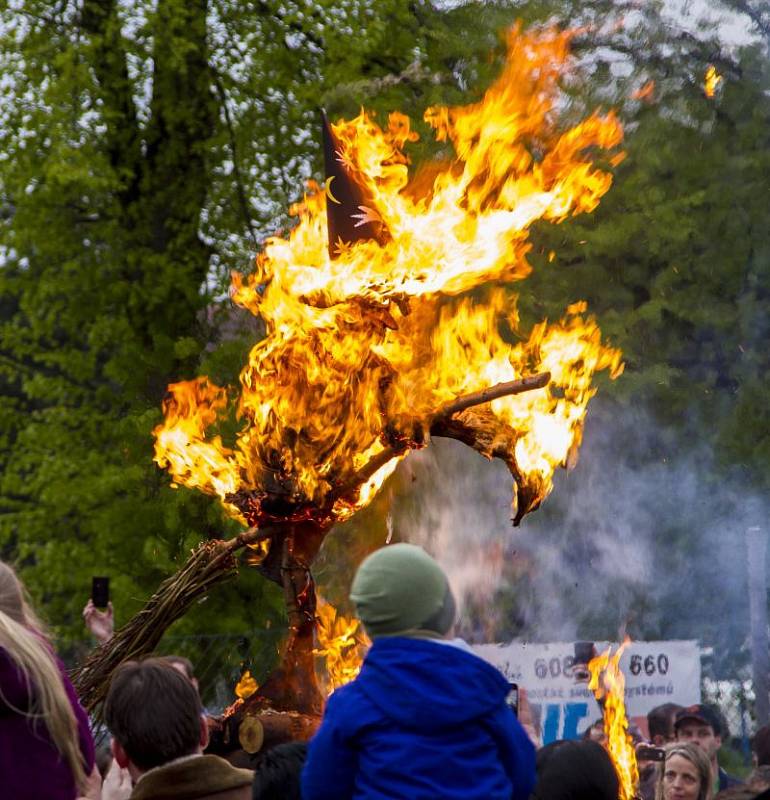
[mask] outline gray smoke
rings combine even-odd
[[[391,512],[397,537],[422,544],[442,562],[461,601],[461,632],[478,640],[521,638],[532,641],[613,640],[626,628],[633,638],[694,638],[715,649],[717,673],[744,661],[747,626],[745,528],[768,518],[765,503],[749,491],[720,479],[709,449],[659,429],[646,413],[596,401],[590,411],[579,462],[574,471],[557,473],[553,494],[515,530],[510,524],[511,478],[501,462],[488,462],[466,446],[452,441],[434,440],[426,450],[409,457],[401,470],[410,488],[398,494]]]

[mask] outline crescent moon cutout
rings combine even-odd
[[[329,199],[336,204],[341,204],[339,200],[332,195],[331,186],[331,182],[334,180],[335,176],[331,176],[325,180],[325,193]]]

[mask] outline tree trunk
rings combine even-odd
[[[310,567],[330,526],[310,521],[288,525],[274,535],[271,550],[272,559],[268,558],[262,568],[263,574],[282,585],[287,612],[289,632],[278,666],[253,696],[246,701],[243,708],[244,714],[267,706],[282,711],[294,711],[304,714],[316,715],[322,712],[323,698],[318,685],[315,668],[316,590]]]

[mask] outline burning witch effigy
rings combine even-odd
[[[559,223],[570,216],[592,211],[612,182],[607,166],[618,162],[622,129],[615,115],[594,113],[573,126],[559,125],[559,79],[569,62],[570,33],[551,29],[524,33],[518,26],[508,33],[508,56],[502,74],[477,104],[427,109],[424,117],[439,141],[451,143],[455,156],[411,176],[407,145],[417,138],[406,116],[393,112],[383,128],[365,111],[351,121],[325,122],[326,184],[312,184],[293,211],[299,222],[287,237],[268,238],[251,274],[232,276],[232,300],[263,320],[267,334],[253,346],[237,387],[218,387],[206,377],[169,386],[164,422],[156,429],[156,462],[170,473],[174,483],[215,495],[246,530],[233,540],[203,543],[180,572],[163,585],[141,613],[87,663],[79,684],[85,703],[94,706],[102,696],[105,676],[122,660],[153,648],[166,628],[201,594],[236,571],[235,553],[248,548],[250,562],[283,588],[290,628],[279,666],[261,686],[251,685],[237,711],[239,722],[272,712],[316,718],[324,705],[313,668],[319,615],[311,563],[331,528],[365,506],[410,451],[428,446],[432,437],[451,437],[508,466],[514,483],[512,514],[515,525],[550,493],[555,468],[574,462],[596,370],[607,370],[615,378],[622,369],[620,352],[603,344],[598,326],[578,298],[569,298],[563,318],[521,330],[512,284],[528,277],[529,228],[539,219]],[[233,441],[224,442],[216,424],[234,412],[241,426]]]

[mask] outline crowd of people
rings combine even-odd
[[[330,695],[320,727],[310,741],[281,744],[256,755],[247,770],[206,751],[210,733],[191,663],[182,657],[151,657],[123,663],[113,674],[102,712],[109,734],[109,749],[97,754],[87,716],[44,627],[32,609],[14,569],[0,561],[0,800],[381,800],[398,797],[407,800],[619,800],[620,780],[602,739],[601,725],[591,726],[580,740],[562,740],[538,748],[526,715],[520,721],[508,703],[510,684],[498,670],[477,656],[463,640],[452,637],[456,604],[444,571],[422,548],[400,543],[374,552],[359,566],[349,594],[372,643],[358,678]],[[667,703],[648,714],[649,741],[638,743],[641,800],[770,800],[770,728],[761,728],[754,738],[755,769],[744,783],[721,769],[718,756],[726,732],[720,714],[705,704],[683,708]],[[106,641],[112,633],[112,607],[100,611],[89,602],[83,615],[98,640]]]

